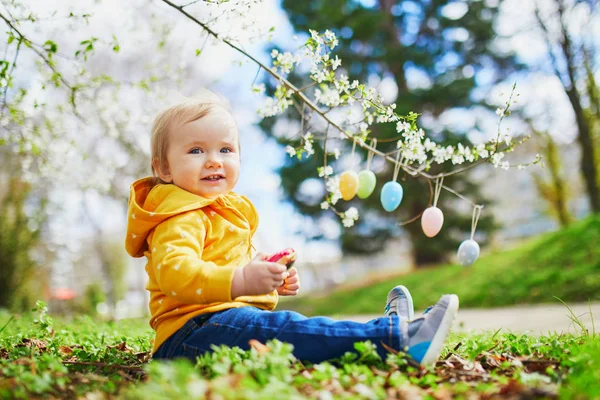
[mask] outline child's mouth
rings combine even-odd
[[[212,182],[217,182],[223,179],[226,179],[221,175],[211,175],[204,178],[202,178],[202,180]]]

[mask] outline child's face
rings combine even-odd
[[[169,134],[168,143],[166,175],[160,177],[165,181],[172,183],[190,192],[206,198],[213,198],[231,191],[239,179],[240,159],[237,127],[233,118],[227,111],[216,106],[207,115],[200,119],[173,128]]]

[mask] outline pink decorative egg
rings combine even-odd
[[[424,212],[422,216],[421,223],[423,231],[427,237],[433,237],[437,235],[440,231],[443,225],[444,219],[443,213],[439,208],[435,207],[428,207]]]

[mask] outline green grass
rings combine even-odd
[[[268,343],[268,352],[258,348],[247,351],[223,347],[198,359],[195,364],[187,361],[157,362],[149,358],[154,334],[145,319],[114,322],[99,321],[86,317],[53,320],[41,303],[35,314],[16,316],[0,311],[0,398],[99,398],[160,399],[165,398],[284,399],[322,398],[324,391],[336,398],[462,398],[477,399],[501,397],[587,399],[600,398],[600,338],[595,333],[582,330],[576,335],[554,334],[543,336],[505,332],[452,335],[437,365],[429,369],[419,369],[401,354],[392,354],[382,361],[368,342],[355,344],[356,352],[347,354],[336,362],[304,365],[294,359],[289,345],[277,342]],[[527,302],[556,302],[553,295],[567,302],[597,300],[600,292],[600,217],[594,217],[581,222],[564,231],[543,236],[516,249],[483,257],[471,269],[449,266],[418,272],[401,278],[401,282],[410,287],[419,308],[431,303],[443,292],[457,292],[463,305],[469,307],[506,305]],[[326,298],[302,301],[313,312],[326,314],[341,313],[378,312],[390,286],[389,281],[354,290],[339,291]],[[337,303],[334,309],[328,303]]]
[[[400,353],[388,355],[387,360],[381,360],[370,342],[356,343],[354,353],[347,353],[340,360],[307,366],[295,360],[290,345],[275,341],[248,351],[235,348],[222,347],[197,359],[197,363],[181,360],[167,362],[150,361],[149,354],[153,333],[144,320],[121,321],[117,323],[97,321],[85,317],[53,321],[41,305],[36,315],[24,315],[13,319],[9,314],[0,312],[0,329],[10,321],[0,333],[0,398],[115,398],[138,399],[190,398],[255,399],[356,398],[457,398],[482,399],[502,397],[521,398],[572,398],[591,399],[600,396],[600,337],[582,331],[577,335],[560,335],[536,336],[512,333],[456,334],[451,337],[437,366],[427,369],[416,367]]]
[[[420,270],[356,288],[340,288],[324,296],[311,295],[281,301],[278,308],[295,310],[308,315],[344,315],[377,313],[381,311],[390,288],[397,284],[403,284],[410,289],[416,308],[421,309],[435,303],[443,293],[455,293],[460,297],[461,307],[493,307],[533,303],[556,303],[556,297],[568,302],[600,301],[600,214],[579,222],[564,230],[540,236],[514,249],[496,252],[483,256],[473,265],[467,268],[457,265],[447,265]]]

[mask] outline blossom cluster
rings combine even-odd
[[[412,112],[405,116],[399,115],[395,112],[396,104],[384,104],[383,98],[374,88],[355,80],[351,81],[341,68],[342,61],[331,53],[339,43],[334,33],[328,30],[322,34],[310,29],[310,36],[301,50],[302,54],[284,53],[274,50],[271,54],[273,61],[273,69],[287,75],[306,58],[310,64],[310,78],[313,82],[312,105],[319,109],[319,113],[324,117],[332,109],[349,109],[345,123],[333,124],[342,139],[352,139],[362,146],[367,142],[373,124],[394,123],[400,139],[396,143],[401,168],[417,168],[425,171],[433,164],[442,164],[450,162],[453,166],[485,160],[497,168],[509,169],[512,165],[504,159],[507,152],[513,151],[515,144],[513,138],[508,132],[500,134],[486,143],[470,146],[459,143],[455,146],[443,146],[430,139],[416,124],[417,114]],[[279,80],[273,97],[268,97],[259,112],[260,116],[272,116],[283,113],[292,103],[290,99],[295,89],[288,86],[286,82]],[[339,179],[329,167],[325,166],[319,168],[318,174],[326,180],[327,198],[322,204],[322,208],[329,208],[341,198],[337,186]],[[285,151],[290,155],[300,158],[304,153],[308,157],[314,153],[312,133],[308,132],[296,147],[288,145]],[[502,119],[510,114],[510,102],[503,108],[498,108],[497,113]],[[350,225],[350,220],[355,221],[353,212],[349,218],[345,213],[339,213],[345,226]],[[358,108],[361,112],[357,121],[353,115]],[[340,153],[339,149],[335,149],[337,159]],[[529,165],[539,162],[538,157]]]
[[[341,126],[340,136],[344,138],[355,137],[364,142],[370,133],[370,126],[376,123],[396,122],[396,130],[400,135],[397,145],[405,165],[415,164],[420,165],[442,164],[449,161],[454,165],[458,165],[492,157],[490,161],[495,167],[503,167],[507,165],[499,162],[504,156],[494,141],[472,148],[460,144],[456,146],[441,146],[426,136],[423,130],[416,127],[417,114],[411,113],[407,116],[401,116],[395,113],[396,104],[385,105],[380,94],[373,88],[361,83],[357,80],[350,81],[347,75],[340,73],[338,77],[335,72],[341,66],[341,61],[337,56],[331,57],[331,51],[339,44],[335,35],[331,30],[321,34],[311,30],[311,35],[304,47],[304,55],[311,64],[310,78],[318,85],[314,90],[314,103],[329,108],[351,106],[355,103],[361,104],[362,112],[362,121],[354,126],[349,121],[346,126]],[[260,116],[272,116],[283,113],[292,103],[290,98],[293,93],[284,83],[280,82],[273,97],[268,97],[259,112]],[[281,53],[277,50],[272,51],[274,69],[289,74],[302,59],[298,54]],[[505,143],[505,151],[511,151],[511,135],[504,134],[501,141]],[[502,117],[508,113],[507,109],[501,109]],[[312,154],[304,149],[304,153]]]

